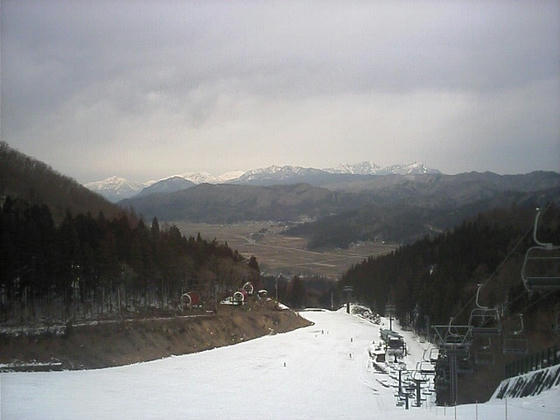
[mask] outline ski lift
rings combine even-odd
[[[520,328],[514,331],[509,335],[503,336],[503,343],[502,350],[503,354],[507,354],[522,355],[528,353],[528,340],[524,332],[524,327],[523,314],[520,313],[519,316]]]
[[[243,290],[247,293],[246,294],[250,296],[253,295],[254,291],[254,287],[252,283],[251,282],[247,282],[243,285],[242,290]]]
[[[453,325],[452,323],[454,318],[450,317],[449,323],[446,325],[433,325],[434,330],[435,330],[441,344],[445,348],[456,349],[466,348],[470,345],[472,332],[472,325]]]
[[[181,295],[180,300],[180,310],[183,311],[188,308],[189,310],[192,306],[192,301],[191,297],[189,293],[185,293]]]
[[[427,376],[434,376],[436,373],[433,365],[428,361],[422,360],[423,361],[418,361],[416,364],[416,371],[420,372],[421,375],[423,375],[423,379],[426,379]]]
[[[426,349],[423,354],[423,361],[428,362],[434,365],[437,361],[439,356],[439,348],[435,347],[431,347],[427,349]]]
[[[499,312],[497,307],[491,308],[479,304],[479,294],[483,284],[478,284],[475,302],[476,307],[472,309],[469,319],[469,323],[472,327],[472,335],[497,335],[501,334],[501,326]]]
[[[422,372],[423,371],[418,370],[419,364],[421,362],[417,362],[416,367],[417,369],[412,371],[412,373],[411,377],[412,381],[428,381],[429,379],[429,375]]]
[[[479,350],[475,351],[474,355],[474,359],[475,365],[480,366],[484,366],[493,365],[495,361],[494,355],[491,350],[491,337],[487,337],[487,341],[481,345]]]
[[[236,291],[233,295],[232,299],[234,304],[237,305],[243,305],[245,302],[247,294],[246,293],[243,289],[242,291]]]
[[[181,294],[179,308],[182,312],[183,311],[187,309],[189,310],[196,306],[200,305],[200,296],[195,292],[191,291],[189,292]]]
[[[463,357],[457,359],[457,373],[462,374],[472,374],[474,371],[473,362],[471,357],[470,356],[470,352],[467,350]]]
[[[530,292],[537,289],[560,289],[560,245],[555,245],[551,243],[544,243],[539,241],[537,237],[538,223],[541,213],[541,209],[537,208],[533,230],[533,239],[536,245],[529,248],[526,253],[521,271],[521,275],[525,288]]]

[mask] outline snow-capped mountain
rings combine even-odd
[[[84,184],[85,187],[101,195],[112,202],[116,202],[126,198],[130,198],[139,192],[146,185],[139,183],[133,182],[120,177],[113,176],[103,180]]]
[[[207,172],[187,172],[179,175],[177,175],[183,178],[196,184],[208,183],[212,184],[216,183],[217,177]]]
[[[218,176],[213,176],[207,173],[190,173],[181,175],[195,183],[227,183],[261,185],[300,183],[309,183],[315,185],[320,185],[328,178],[332,179],[332,175],[377,175],[398,174],[402,175],[421,174],[432,174],[441,173],[437,170],[429,168],[422,163],[416,162],[409,164],[399,164],[386,167],[381,167],[373,162],[365,161],[353,164],[342,164],[335,168],[319,169],[288,165],[279,166],[275,165],[264,168],[253,169],[245,172],[237,171]]]
[[[157,192],[172,192],[187,188],[195,184],[207,183],[212,184],[220,184],[227,183],[261,185],[308,183],[314,185],[323,185],[327,179],[331,180],[334,175],[355,175],[360,176],[397,174],[401,175],[438,174],[438,170],[426,167],[423,163],[415,162],[408,164],[400,164],[383,167],[369,161],[351,164],[341,164],[335,168],[319,169],[288,165],[280,166],[274,165],[264,168],[255,169],[247,171],[233,171],[218,175],[213,175],[207,172],[187,172],[179,175],[175,175],[155,181],[151,180],[142,184],[129,181],[123,178],[114,176],[101,181],[85,184],[86,187],[102,195],[109,200],[115,202],[135,195],[142,191],[142,195]]]
[[[182,177],[178,176],[172,176],[172,177],[161,180],[154,183],[141,190],[136,196],[137,197],[143,196],[156,193],[168,193],[182,190],[191,187],[195,185],[194,183]]]
[[[397,164],[385,167],[382,167],[372,162],[365,161],[360,163],[350,164],[342,164],[335,168],[324,169],[325,172],[336,174],[370,175],[379,175],[398,174],[402,175],[421,174],[436,174],[441,172],[439,170],[426,167],[423,163],[415,162],[408,164]]]
[[[325,171],[317,169],[286,165],[284,166],[279,166],[273,165],[269,167],[250,170],[231,182],[243,184],[283,183],[286,183],[292,181],[295,183],[300,182],[309,182],[307,178],[312,177],[321,176],[327,174]]]
[[[395,174],[406,175],[429,174],[437,174],[441,173],[439,170],[431,168],[426,167],[423,163],[419,162],[414,162],[409,164],[399,164],[393,165],[380,169],[376,174]]]
[[[216,176],[206,172],[190,172],[178,175],[175,175],[157,180],[150,180],[143,183],[132,182],[121,177],[113,176],[103,180],[84,184],[84,186],[93,191],[98,193],[110,201],[115,202],[132,197],[138,194],[142,196],[158,192],[173,192],[187,188],[196,184],[208,183],[213,184],[217,184],[226,183],[236,179],[243,175],[245,171],[231,171],[220,175]]]
[[[383,168],[372,162],[366,161],[361,162],[353,164],[341,164],[335,168],[322,169],[326,172],[338,174],[368,175],[375,174]]]
[[[246,171],[231,171],[215,177],[216,181],[219,181],[216,183],[227,183],[227,182],[235,180],[242,176],[245,172]]]
[[[226,183],[230,181],[238,178],[246,172],[244,171],[230,171],[217,176],[211,174],[207,172],[189,172],[178,175],[183,178],[196,184],[208,183],[211,184],[217,184]]]

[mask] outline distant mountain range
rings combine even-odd
[[[154,216],[163,221],[183,221],[217,223],[228,223],[256,220],[270,220],[295,223],[288,234],[306,237],[310,248],[346,247],[355,241],[376,240],[405,243],[449,229],[462,221],[494,208],[517,206],[534,207],[552,201],[560,205],[560,173],[541,171],[517,175],[500,175],[490,172],[471,172],[454,175],[447,175],[418,163],[381,168],[370,161],[352,165],[342,165],[336,168],[320,169],[291,166],[276,166],[248,171],[235,178],[222,177],[223,182],[197,184],[193,181],[211,181],[210,177],[190,174],[191,180],[177,176],[155,182],[130,198],[118,202],[121,206],[134,208],[137,213],[149,219]]]
[[[121,205],[134,207],[137,212],[147,217],[157,216],[161,220],[183,220],[216,223],[227,223],[250,220],[273,220],[290,221],[308,219],[318,219],[364,208],[359,214],[371,214],[375,217],[382,213],[423,214],[420,227],[414,232],[414,236],[448,227],[450,223],[438,223],[442,218],[440,212],[455,212],[459,209],[461,214],[475,214],[479,210],[525,202],[536,202],[539,196],[543,200],[558,200],[555,195],[560,189],[560,173],[539,171],[528,174],[503,176],[492,173],[468,173],[455,175],[433,174],[405,175],[365,175],[329,174],[337,179],[323,187],[304,183],[284,185],[202,184],[179,191],[141,196],[121,201]],[[406,240],[408,232],[398,234],[398,240]],[[385,232],[384,239],[389,240],[395,236]],[[281,170],[276,173],[279,179],[286,173]],[[410,222],[405,217],[400,227]],[[305,171],[308,178],[316,175]],[[357,220],[352,213],[348,217]],[[411,212],[402,212],[405,207]],[[423,228],[432,224],[431,228]]]
[[[249,220],[297,220],[303,216],[313,218],[353,208],[364,203],[362,196],[333,191],[307,184],[261,186],[227,184],[201,184],[194,187],[170,193],[153,194],[124,200],[118,203],[126,208],[131,207],[148,219],[156,215],[160,220],[173,221],[186,220],[198,222],[221,223],[230,223]]]
[[[424,174],[437,174],[441,173],[439,170],[427,167],[422,163],[418,162],[414,162],[410,164],[400,165],[393,165],[385,167],[381,167],[372,162],[365,161],[354,164],[342,164],[335,168],[325,169],[323,170],[326,172],[337,174],[368,175],[382,175],[397,174],[401,175]]]
[[[394,174],[404,175],[437,174],[441,173],[437,169],[427,168],[424,164],[416,162],[410,164],[381,167],[372,162],[365,161],[354,164],[342,164],[335,168],[319,169],[285,165],[286,166],[274,166],[246,171],[234,171],[215,176],[206,172],[194,173],[190,172],[165,178],[157,181],[153,180],[140,183],[131,182],[123,178],[114,176],[101,181],[92,182],[85,184],[86,187],[100,194],[111,201],[115,202],[138,195],[143,196],[156,192],[171,192],[176,191],[200,184],[221,184],[225,183],[247,185],[284,185],[302,183],[306,183],[317,186],[322,186],[347,181],[355,176],[365,176]],[[179,178],[189,181],[190,184],[180,183]]]
[[[260,220],[283,221],[293,228],[286,233],[306,237],[310,248],[345,247],[356,241],[373,240],[407,243],[422,237],[443,231],[484,211],[515,206],[531,209],[549,202],[560,205],[560,173],[540,171],[519,175],[500,175],[489,172],[471,172],[447,176],[418,164],[380,169],[370,162],[327,170],[286,166],[277,166],[214,178],[217,185],[206,183],[197,184],[185,176],[198,181],[211,180],[209,176],[185,174],[143,184],[131,183],[115,176],[106,181],[89,184],[90,188],[112,193],[115,200],[133,192],[135,197],[119,201],[120,208],[69,178],[57,173],[45,164],[11,149],[5,142],[0,143],[0,201],[7,197],[20,198],[32,203],[48,205],[56,221],[60,223],[69,209],[73,214],[90,212],[95,215],[102,211],[106,217],[119,216],[124,208],[132,207],[148,220],[155,215],[162,221],[189,221],[219,223]],[[383,175],[381,169],[391,172]]]

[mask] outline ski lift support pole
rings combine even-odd
[[[413,379],[414,383],[415,381],[416,389],[416,407],[421,407],[421,383],[426,382],[426,380],[422,379]]]
[[[449,363],[450,387],[450,395],[452,403],[456,405],[458,393],[458,389],[457,360],[457,351],[453,345],[452,348],[448,348],[447,352]]]
[[[456,405],[458,393],[458,380],[457,357],[458,353],[464,353],[469,344],[470,337],[472,332],[472,326],[469,325],[455,326],[455,328],[460,328],[465,330],[464,334],[453,333],[451,329],[453,318],[450,318],[449,325],[431,325],[438,337],[440,345],[442,346],[447,355],[449,364],[450,394],[451,402]]]
[[[396,311],[396,306],[393,304],[387,304],[385,310],[386,314],[389,316],[389,320],[390,324],[389,328],[392,332],[392,325],[393,317]]]
[[[347,313],[350,314],[350,298],[351,294],[353,291],[353,287],[351,286],[345,286],[343,289],[347,296]]]

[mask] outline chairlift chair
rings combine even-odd
[[[434,364],[437,362],[439,355],[439,348],[435,347],[431,347],[424,350],[422,360],[429,363]]]
[[[420,362],[417,362],[416,365],[416,369],[412,371],[411,379],[414,381],[415,380],[426,380],[427,378],[425,374],[420,370],[420,365],[419,367]]]
[[[463,357],[457,359],[457,373],[462,374],[471,374],[474,372],[473,361],[470,355],[470,351],[467,351],[463,356]]]
[[[519,314],[520,325],[520,329],[514,330],[511,334],[503,336],[503,341],[502,350],[503,354],[523,355],[528,353],[528,340],[524,333],[524,329],[523,314]]]
[[[551,243],[543,243],[537,239],[538,221],[541,214],[541,209],[537,208],[533,230],[533,240],[536,245],[529,248],[526,252],[521,271],[521,275],[525,288],[530,292],[541,289],[551,290],[560,289],[560,245],[555,245]]]
[[[436,372],[432,364],[428,361],[422,360],[423,361],[418,361],[416,365],[416,370],[420,372],[422,375],[427,376],[433,376],[437,373]]]
[[[434,364],[437,363],[439,356],[439,348],[433,347],[429,349],[429,359],[430,363]]]
[[[479,350],[475,351],[474,356],[474,361],[475,365],[480,366],[484,366],[493,365],[495,361],[494,353],[491,350],[491,337],[487,337],[487,341],[481,345]]]
[[[472,335],[497,335],[501,334],[501,325],[498,307],[491,308],[486,306],[482,306],[479,302],[479,294],[483,284],[478,284],[475,302],[476,307],[471,310],[468,324],[472,326]]]
[[[472,329],[472,325],[453,325],[453,317],[451,317],[447,325],[434,325],[431,327],[435,330],[439,342],[444,349],[449,350],[447,349],[456,350],[466,349],[471,345]]]

